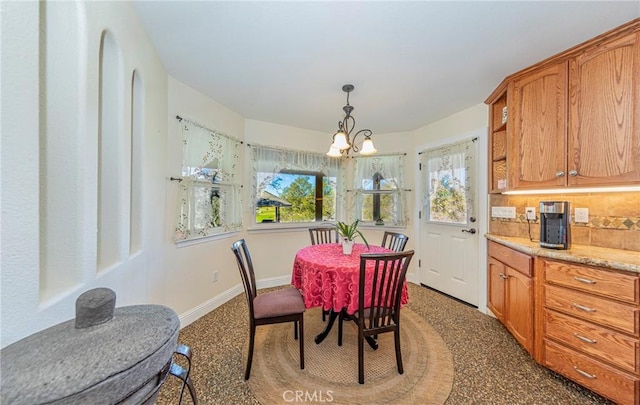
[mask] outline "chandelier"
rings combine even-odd
[[[351,134],[355,126],[355,120],[351,114],[354,108],[349,103],[349,93],[354,90],[354,86],[350,84],[345,84],[341,89],[347,93],[347,102],[343,109],[345,116],[342,121],[338,121],[338,130],[333,136],[333,141],[326,155],[332,157],[341,157],[344,152],[347,156],[351,150],[358,152],[362,155],[371,155],[377,152],[371,139],[372,131],[368,129],[363,129],[356,132],[351,139]],[[356,139],[361,133],[365,137],[360,148],[355,143]]]

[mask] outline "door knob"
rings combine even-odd
[[[462,229],[462,232],[466,232],[471,234],[475,234],[476,233],[476,229],[475,228],[471,228],[469,229]]]

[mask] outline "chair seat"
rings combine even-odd
[[[285,288],[273,292],[257,295],[254,300],[254,317],[258,319],[295,314],[304,312],[305,308],[303,299],[299,291],[295,288]]]

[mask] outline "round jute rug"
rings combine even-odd
[[[336,404],[442,404],[450,396],[453,380],[453,365],[451,353],[438,333],[422,318],[407,308],[401,309],[401,346],[404,374],[398,374],[396,364],[393,333],[385,333],[378,336],[379,348],[374,351],[365,343],[364,367],[365,371],[365,384],[358,384],[357,327],[353,322],[344,322],[343,346],[337,345],[337,321],[328,337],[317,346],[313,338],[324,328],[320,308],[306,310],[304,323],[305,341],[305,370],[299,369],[299,344],[294,338],[292,323],[257,327],[252,371],[248,384],[258,401],[263,404],[281,404],[305,402],[323,402]],[[248,339],[243,350],[245,362],[248,346]]]

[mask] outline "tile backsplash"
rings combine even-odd
[[[516,208],[516,217],[507,219],[503,218],[490,218],[489,225],[489,232],[496,235],[530,238],[539,241],[540,224],[539,201],[569,201],[572,221],[571,226],[571,240],[573,244],[621,249],[635,251],[640,251],[640,192],[617,192],[615,193],[554,194],[524,195],[512,195],[490,194],[489,199],[489,207],[499,206]],[[589,208],[589,223],[574,223],[574,208]],[[535,207],[538,220],[526,222],[525,207]]]

